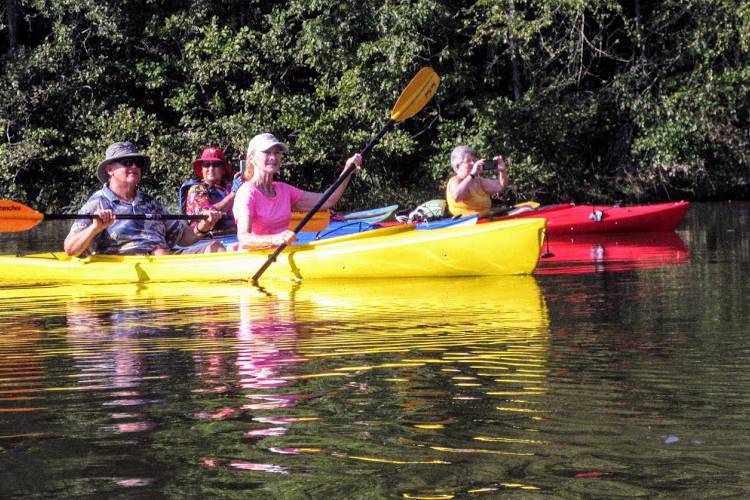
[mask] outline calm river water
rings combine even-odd
[[[529,277],[271,284],[263,291],[247,285],[68,286],[0,289],[0,498],[442,498],[735,497],[750,496],[750,310],[748,274],[750,259],[750,203],[694,204],[677,233],[598,240],[552,241],[538,273]],[[49,223],[27,233],[1,236],[3,252],[47,248],[60,243],[66,228]]]

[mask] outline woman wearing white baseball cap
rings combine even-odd
[[[288,228],[293,210],[306,212],[312,209],[321,200],[323,193],[305,191],[286,183],[274,179],[281,167],[283,154],[288,151],[288,146],[279,140],[271,133],[263,133],[253,137],[248,146],[246,162],[245,180],[237,191],[233,209],[237,227],[237,232],[240,248],[251,249],[271,246],[288,245],[296,240],[296,234]],[[340,198],[348,184],[350,176],[348,176],[319,209],[325,210],[333,206]],[[346,161],[345,168],[354,165],[358,171],[362,164],[362,156],[356,153]]]

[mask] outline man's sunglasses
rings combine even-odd
[[[127,159],[118,160],[118,164],[119,163],[125,167],[136,166],[142,169],[144,168],[146,163],[144,159],[140,158],[125,158]]]

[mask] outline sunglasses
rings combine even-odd
[[[204,168],[224,168],[224,163],[219,161],[203,161],[202,166]]]
[[[146,163],[144,159],[140,158],[126,158],[128,159],[124,159],[117,161],[122,165],[126,167],[135,166],[136,166],[142,169],[144,168]]]

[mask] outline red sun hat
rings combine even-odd
[[[226,160],[224,151],[217,147],[210,146],[203,149],[199,158],[193,162],[194,171],[197,178],[203,178],[202,167],[204,161],[221,161],[224,165],[224,178],[231,178],[233,172],[231,163]]]

